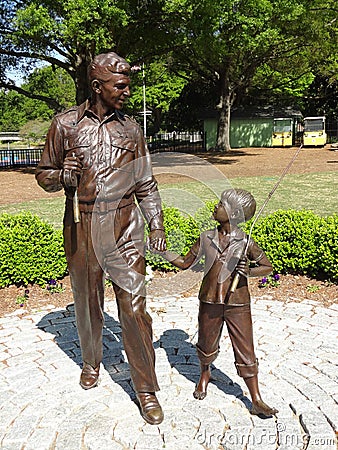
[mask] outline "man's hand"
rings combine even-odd
[[[79,179],[82,173],[82,169],[83,165],[82,163],[83,155],[75,156],[73,153],[73,156],[68,156],[64,159],[63,168],[63,184],[67,187],[77,187],[78,183],[78,179]]]
[[[166,239],[164,230],[156,229],[155,230],[150,231],[148,239],[150,247],[150,250],[154,250],[160,252],[164,252],[166,249]]]
[[[82,163],[83,155],[76,156],[74,155],[72,156],[68,156],[64,159],[63,168],[66,170],[70,170],[74,172],[78,175],[81,175],[83,165]]]

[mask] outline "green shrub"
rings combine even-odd
[[[319,257],[319,268],[326,276],[329,279],[336,282],[338,281],[338,215],[332,215],[334,216],[329,216],[324,219],[319,229],[318,238],[316,242],[317,249]]]
[[[62,278],[66,273],[66,262],[63,247],[63,240],[62,233],[56,230],[50,225],[44,222],[38,217],[27,212],[16,215],[0,214],[0,287],[5,287],[12,284],[21,285],[26,285],[29,283],[35,283],[39,285],[44,286],[49,279],[53,279]]]
[[[198,209],[195,214],[194,218],[198,227],[200,231],[200,233],[207,230],[215,228],[217,225],[217,223],[212,217],[213,212],[215,207],[218,202],[212,201],[208,202],[206,202],[204,207]]]
[[[256,224],[253,229],[252,237],[266,253],[272,264],[275,271],[281,273],[292,273],[307,274],[313,276],[318,274],[319,255],[318,252],[318,244],[320,229],[322,229],[324,219],[309,211],[304,210],[300,211],[290,210],[286,211],[278,210],[272,214],[259,220]],[[246,224],[245,231],[249,233],[249,224]]]
[[[285,211],[279,210],[257,221],[253,229],[252,237],[266,253],[272,264],[275,272],[280,273],[305,274],[319,278],[323,277],[334,281],[338,281],[338,215],[322,218],[310,211],[305,210],[299,211],[291,210]],[[182,255],[186,254],[201,232],[215,227],[217,224],[211,217],[216,202],[208,202],[205,207],[198,210],[194,217],[184,217],[177,208],[164,208],[164,222],[167,236],[168,248]],[[153,269],[166,270],[177,270],[160,256],[147,252],[147,262]],[[241,225],[245,232],[249,233],[251,221]]]
[[[311,276],[324,277],[334,282],[338,282],[338,215],[322,218],[309,211],[279,211],[259,220],[254,227],[252,237],[265,252],[271,261],[275,272],[282,273],[307,274]],[[47,280],[63,278],[67,272],[62,233],[29,212],[16,215],[0,214],[0,288],[13,284],[24,285],[35,283],[45,287]],[[168,249],[183,255],[187,253],[202,231],[213,228],[218,224],[210,218],[216,202],[208,202],[204,208],[199,209],[194,217],[182,215],[177,208],[163,206],[164,224],[166,230]],[[177,269],[160,256],[147,251],[146,256],[147,264],[154,269],[167,271]],[[242,227],[248,234],[250,227],[250,222]]]

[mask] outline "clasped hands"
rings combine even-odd
[[[148,238],[148,242],[150,250],[154,251],[155,253],[158,252],[162,253],[162,252],[166,251],[166,238],[164,230],[159,229],[155,229],[155,230],[150,231]]]

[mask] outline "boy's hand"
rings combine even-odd
[[[249,262],[247,258],[245,257],[244,257],[240,259],[236,267],[236,271],[241,275],[245,277],[248,277],[249,275]]]

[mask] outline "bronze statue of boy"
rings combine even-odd
[[[177,268],[186,269],[197,263],[204,255],[205,259],[205,270],[199,293],[200,304],[199,308],[197,353],[200,361],[200,377],[193,394],[196,399],[203,400],[207,394],[207,387],[211,377],[210,364],[217,358],[219,351],[219,344],[224,323],[225,322],[231,340],[235,358],[235,365],[239,376],[243,378],[249,390],[252,401],[251,413],[257,415],[270,416],[279,412],[274,408],[268,406],[262,399],[258,384],[258,362],[254,350],[252,321],[250,303],[250,297],[247,277],[252,276],[263,276],[271,273],[272,267],[266,255],[251,238],[248,243],[246,256],[242,257],[249,237],[238,227],[239,223],[247,221],[253,217],[256,209],[256,203],[253,197],[249,192],[238,189],[229,189],[222,193],[220,201],[214,209],[213,217],[219,224],[217,228],[203,232],[187,254],[183,257],[169,250],[161,254]],[[241,274],[238,285],[233,293],[231,288],[233,279],[236,273]]]

